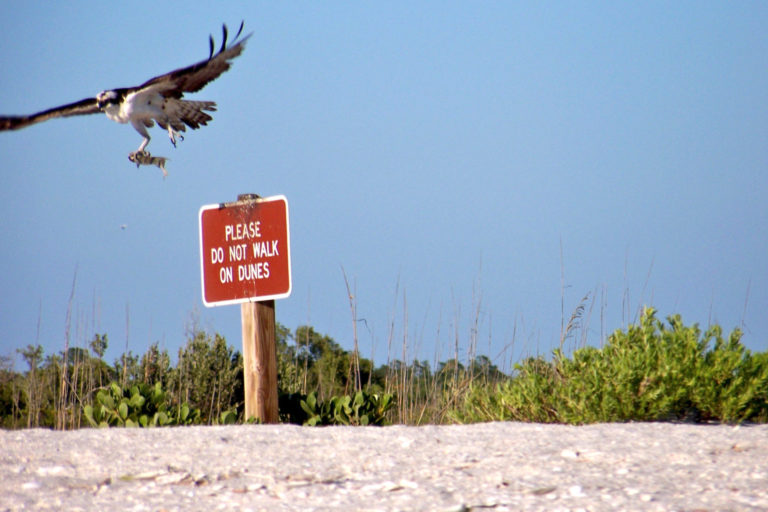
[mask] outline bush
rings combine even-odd
[[[335,396],[324,402],[318,400],[315,393],[311,392],[300,404],[307,415],[304,425],[314,426],[319,425],[358,425],[362,426],[375,425],[379,426],[387,424],[386,414],[393,404],[393,395],[389,394],[378,395],[363,391],[359,391],[353,396],[347,395]]]
[[[630,325],[627,331],[616,330],[603,348],[586,347],[575,351],[569,360],[557,349],[551,362],[531,357],[516,367],[516,376],[504,383],[492,386],[471,386],[459,407],[450,414],[458,422],[500,420],[511,420],[578,424],[600,422],[673,420],[738,422],[751,421],[768,422],[768,353],[752,354],[740,343],[741,331],[736,328],[726,340],[719,325],[709,328],[703,335],[697,325],[685,327],[679,315],[668,317],[668,326],[655,318],[655,310],[648,308],[644,312],[638,325]]]
[[[200,413],[198,409],[191,410],[186,403],[168,410],[166,403],[166,395],[158,381],[153,387],[143,383],[123,388],[114,382],[105,388],[99,390],[96,395],[95,404],[84,405],[83,412],[90,425],[94,427],[108,427],[112,426],[129,427],[143,427],[198,424],[200,420]]]

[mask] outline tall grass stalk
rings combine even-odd
[[[343,275],[349,303],[352,321],[353,339],[353,354],[350,363],[350,371],[353,375],[354,388],[355,392],[360,391],[362,387],[360,371],[359,350],[358,332],[357,327],[358,322],[357,313],[356,285],[354,293],[350,288],[346,273],[342,265],[341,269]]]

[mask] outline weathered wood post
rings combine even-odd
[[[245,419],[256,418],[263,423],[278,423],[277,367],[275,337],[275,300],[241,303],[241,312],[243,356],[245,407]]]

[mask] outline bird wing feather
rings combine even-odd
[[[93,114],[100,112],[96,98],[87,98],[76,102],[56,107],[27,116],[0,116],[0,131],[16,130],[54,118]]]
[[[142,84],[137,89],[150,88],[168,97],[181,98],[184,92],[197,92],[229,69],[231,65],[230,61],[242,53],[245,43],[253,33],[249,34],[238,41],[235,40],[241,34],[242,22],[234,42],[228,47],[226,46],[227,32],[225,24],[223,30],[223,36],[224,40],[220,49],[214,55],[212,50],[209,58],[189,66],[175,70],[153,78]],[[213,50],[212,37],[210,44]]]

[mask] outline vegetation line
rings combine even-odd
[[[563,343],[580,328],[590,294],[583,297],[563,327],[560,344],[550,357],[527,357],[503,373],[488,357],[476,354],[480,298],[476,298],[475,316],[468,342],[469,362],[459,362],[459,329],[453,327],[454,358],[434,365],[425,360],[407,361],[409,346],[407,300],[403,294],[402,359],[390,359],[377,369],[371,360],[360,357],[358,346],[350,353],[328,336],[316,332],[311,326],[301,326],[292,331],[277,323],[276,328],[280,421],[311,425],[379,425],[393,423],[414,425],[492,421],[552,422],[573,424],[625,421],[768,422],[768,352],[752,353],[742,345],[739,328],[726,336],[717,324],[703,331],[696,325],[686,327],[678,315],[659,320],[654,309],[644,308],[637,323],[611,333],[600,348],[582,345],[567,354]],[[86,348],[69,346],[69,318],[64,352],[45,356],[39,343],[18,350],[29,368],[24,372],[15,372],[10,356],[0,356],[0,428],[42,427],[68,429],[92,426],[153,426],[249,422],[243,415],[242,357],[220,335],[192,329],[174,367],[169,354],[155,343],[140,357],[127,350],[110,365],[102,358],[108,346],[108,334],[95,333]],[[353,324],[358,324],[354,294],[345,275]],[[390,348],[394,334],[394,319],[388,335]]]

